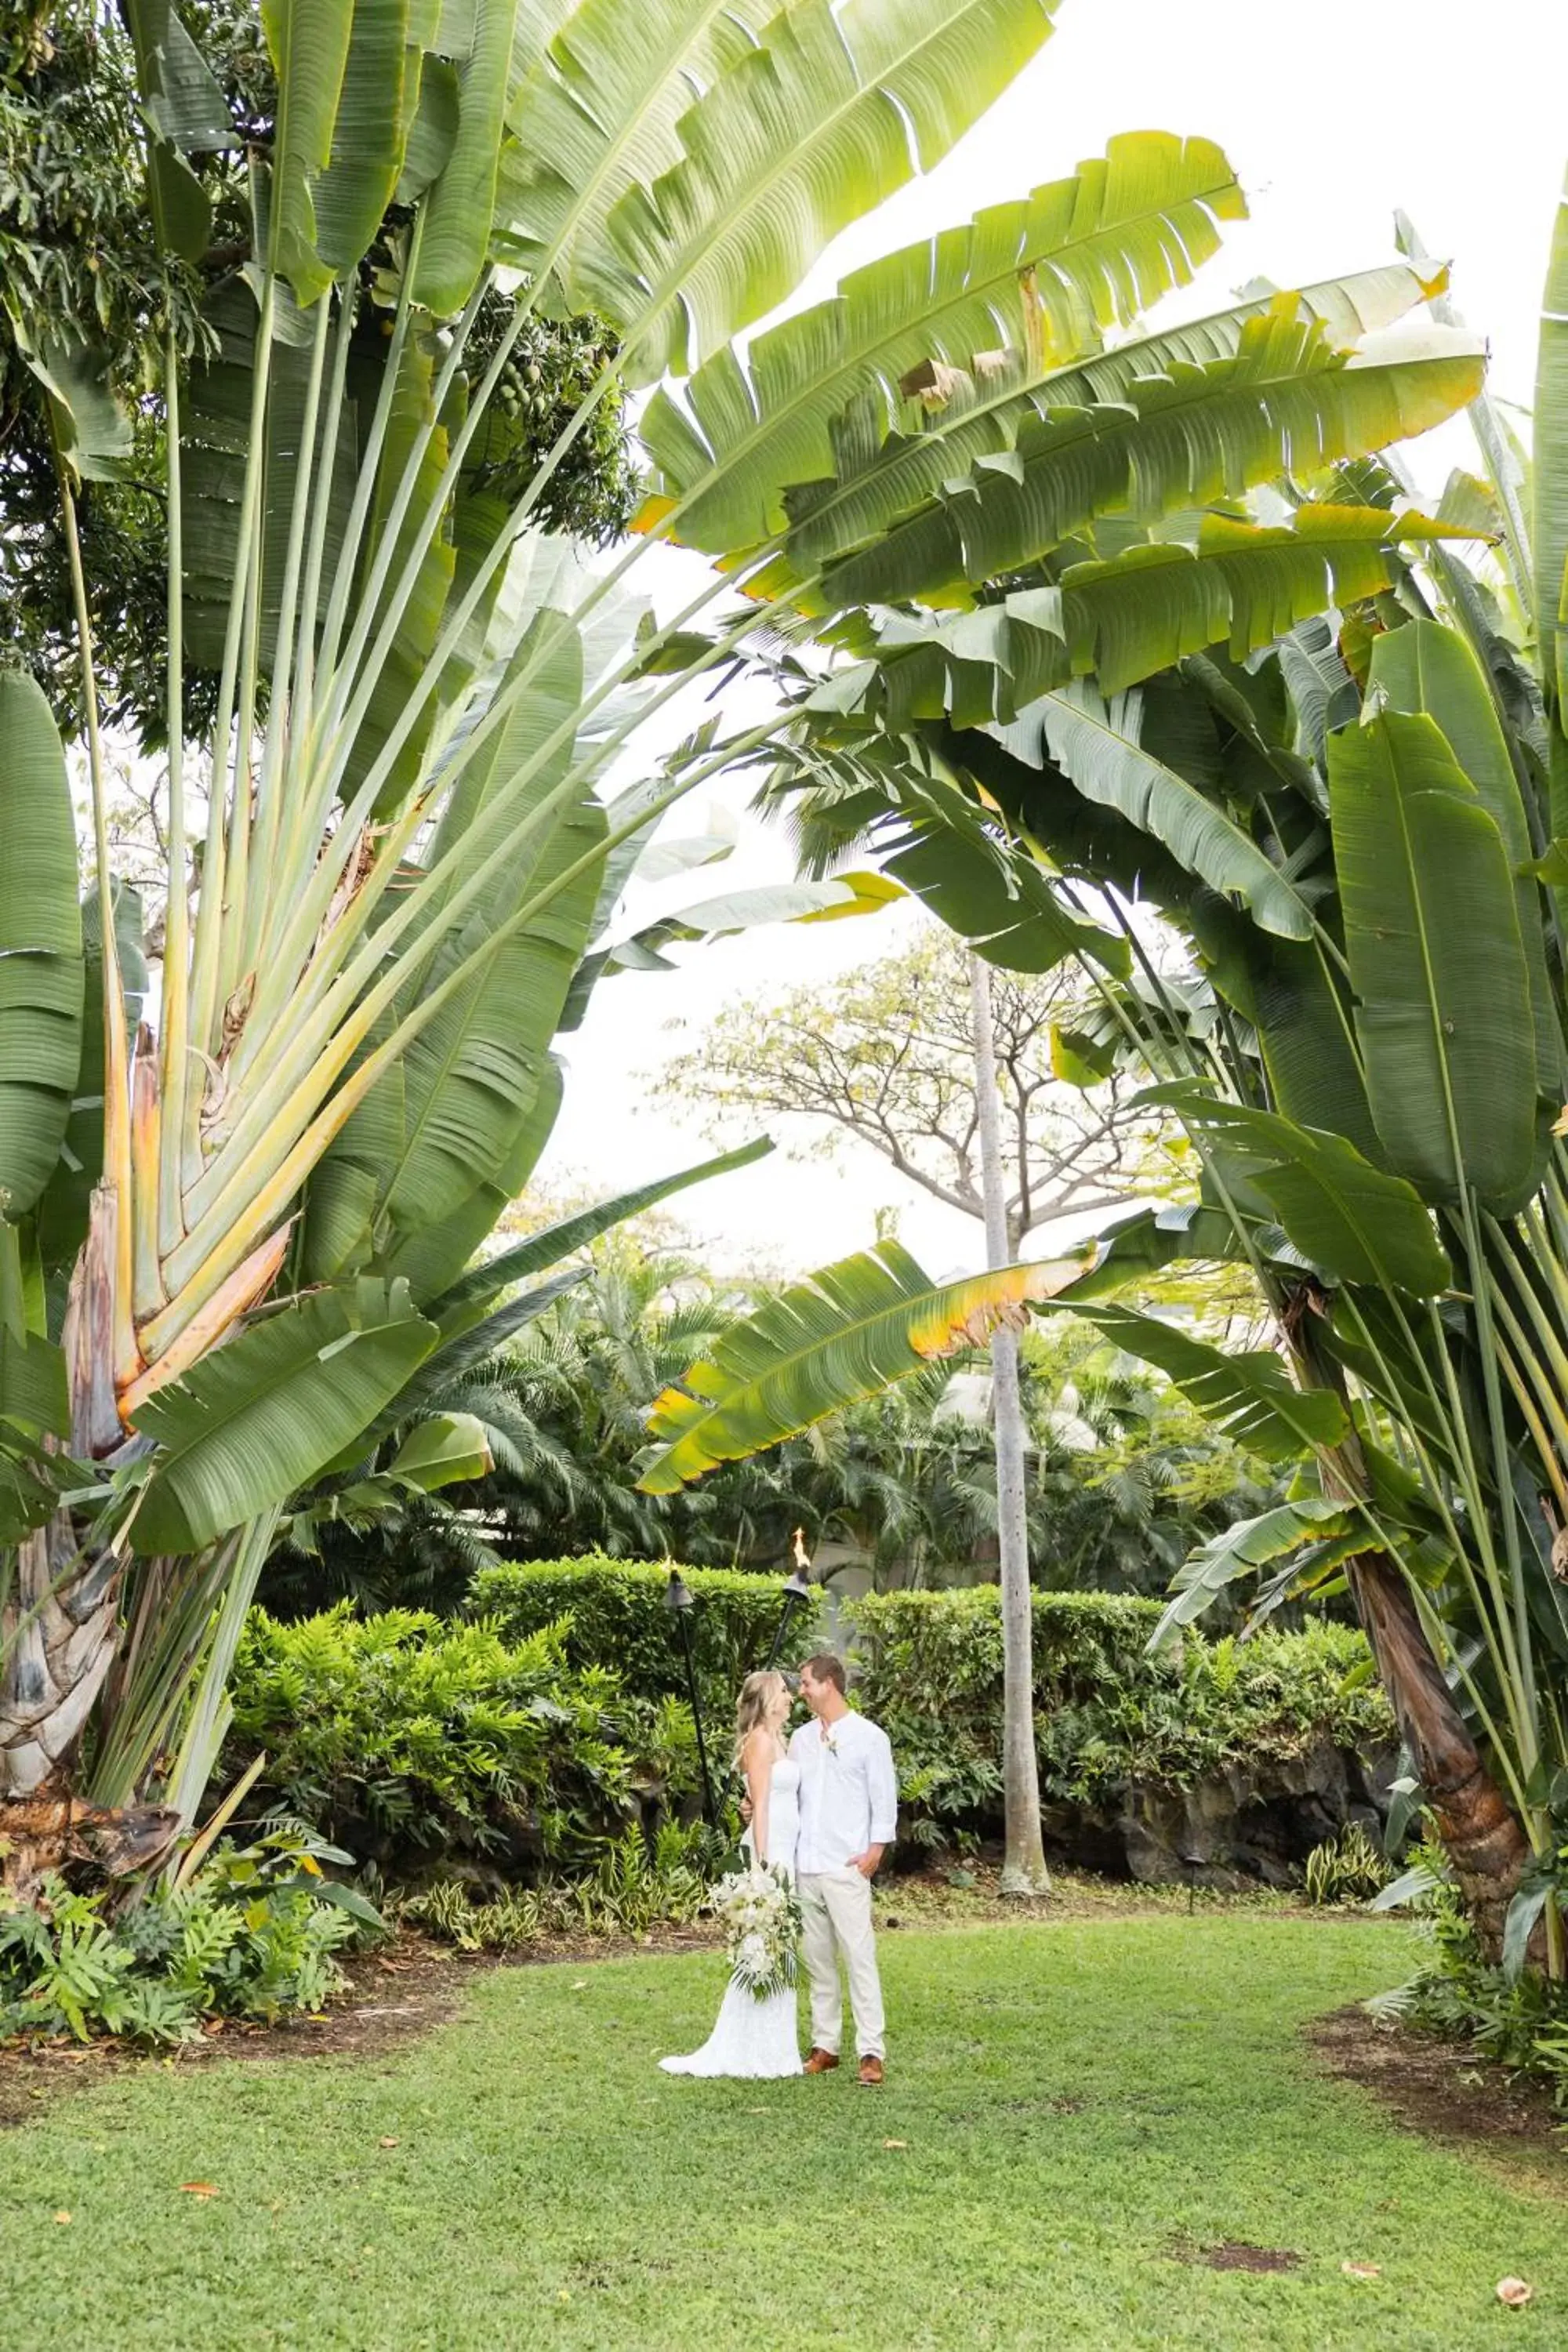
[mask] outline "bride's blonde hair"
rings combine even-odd
[[[748,1675],[742,1685],[737,1703],[734,1760],[738,1767],[746,1743],[752,1732],[764,1725],[768,1709],[780,1693],[787,1695],[788,1687],[783,1674],[774,1669],[763,1669]]]

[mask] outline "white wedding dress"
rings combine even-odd
[[[761,1999],[732,1978],[726,1990],[712,2033],[702,2048],[688,2055],[661,2058],[660,2067],[669,2074],[758,2079],[795,2075],[804,2071],[798,2044],[796,1991],[793,1985]],[[795,1881],[799,1822],[800,1767],[785,1756],[774,1762],[770,1783],[767,1863]],[[750,1831],[742,1844],[755,1852]]]

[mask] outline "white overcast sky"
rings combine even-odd
[[[938,168],[837,241],[802,293],[819,299],[848,268],[1068,172],[1121,131],[1152,128],[1216,139],[1247,190],[1252,218],[1233,227],[1200,279],[1209,309],[1254,275],[1288,286],[1392,259],[1394,211],[1409,213],[1430,252],[1452,259],[1454,302],[1491,347],[1493,389],[1523,405],[1531,399],[1536,315],[1552,224],[1568,154],[1568,0],[1318,0],[1307,10],[1275,0],[1062,0],[1056,34],[1008,94]],[[891,950],[910,918],[768,930],[692,951],[675,977],[624,976],[604,986],[570,1052],[565,1107],[541,1179],[609,1192],[701,1157],[703,1136],[647,1100],[647,1081],[677,1045],[666,1024],[697,1027],[732,997],[767,995]],[[833,1163],[790,1157],[784,1127],[773,1159],[688,1196],[676,1206],[718,1266],[796,1272],[870,1243],[879,1205],[901,1210],[900,1235],[934,1275],[979,1262],[977,1228],[910,1188],[872,1154],[847,1146]],[[785,841],[747,824],[736,856],[696,877],[688,898],[787,876]],[[1423,480],[1436,486],[1467,452],[1456,426],[1412,457]],[[670,834],[700,831],[700,811],[688,805],[666,823]]]

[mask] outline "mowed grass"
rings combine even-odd
[[[247,2352],[252,2347],[352,2347],[352,2352],[476,2352],[539,2346],[643,2352],[789,2347],[1052,2347],[1073,2352],[1169,2347],[1457,2352],[1568,2344],[1568,2209],[1550,2183],[1554,2155],[1521,2178],[1397,2129],[1365,2093],[1317,2074],[1298,2024],[1408,1974],[1411,1941],[1401,1927],[1215,1912],[885,1935],[890,2079],[881,2094],[859,2091],[849,2074],[771,2085],[665,2079],[654,2061],[704,2037],[721,1982],[713,1956],[501,1969],[475,1979],[463,2018],[388,2058],[148,2067],[63,2099],[0,2139],[0,2341],[48,2352]],[[1283,2275],[1218,2273],[1173,2257],[1226,2239],[1298,2252],[1301,2267]],[[1519,2314],[1494,2300],[1503,2274],[1529,2279],[1535,2301]],[[1379,2266],[1375,2281],[1346,2278],[1343,2262]]]

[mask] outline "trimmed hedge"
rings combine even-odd
[[[1042,1794],[1068,1803],[1095,1804],[1131,1784],[1180,1789],[1228,1766],[1294,1759],[1321,1743],[1364,1753],[1395,1737],[1391,1707],[1370,1674],[1370,1652],[1359,1631],[1323,1621],[1297,1633],[1262,1633],[1245,1643],[1190,1633],[1152,1658],[1146,1649],[1161,1604],[1126,1596],[1046,1592],[1034,1595],[1034,1678]],[[989,1822],[999,1806],[1003,1679],[1002,1623],[995,1587],[867,1596],[849,1609],[857,1637],[857,1701],[888,1730],[898,1759],[903,1803],[917,1822]]]
[[[260,1791],[395,1876],[467,1855],[510,1878],[594,1867],[607,1842],[692,1806],[699,1783],[679,1636],[664,1601],[666,1567],[590,1559],[490,1568],[475,1579],[468,1622],[398,1610],[360,1622],[346,1606],[294,1625],[252,1610],[232,1681],[234,1714],[226,1762],[236,1772],[261,1748],[269,1757]],[[1178,1790],[1229,1768],[1289,1761],[1324,1745],[1364,1753],[1393,1739],[1393,1720],[1359,1633],[1326,1622],[1241,1643],[1189,1635],[1154,1659],[1145,1650],[1159,1604],[1118,1595],[1037,1593],[1034,1604],[1037,1734],[1044,1796],[1067,1807],[1102,1808],[1130,1788]],[[988,1833],[999,1824],[1003,1660],[998,1592],[987,1588],[869,1596],[851,1606],[857,1702],[888,1729],[900,1769],[902,1839],[921,1843],[956,1830]],[[686,1569],[710,1758],[722,1780],[735,1690],[744,1673],[765,1658],[779,1620],[782,1580],[729,1571]],[[784,1656],[798,1661],[819,1637],[816,1612],[796,1612]]]
[[[502,1564],[479,1570],[471,1581],[468,1613],[489,1622],[504,1642],[521,1642],[556,1623],[563,1626],[565,1662],[578,1672],[595,1664],[613,1667],[626,1692],[647,1700],[687,1696],[680,1631],[665,1602],[670,1568],[676,1566],[695,1600],[687,1619],[704,1708],[720,1739],[732,1722],[736,1692],[746,1674],[766,1664],[783,1607],[783,1578],[667,1562],[651,1564],[591,1555],[549,1561]],[[794,1612],[778,1662],[791,1667],[810,1654],[818,1638],[818,1610],[803,1602]]]

